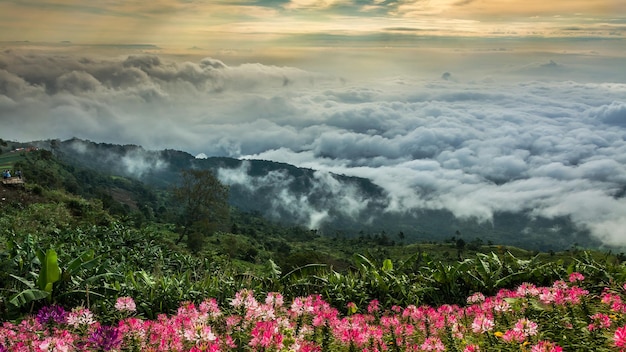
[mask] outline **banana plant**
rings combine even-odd
[[[9,300],[10,303],[18,307],[24,306],[34,301],[44,299],[48,299],[48,303],[52,301],[53,285],[61,279],[61,270],[58,264],[58,259],[56,251],[50,249],[44,254],[42,250],[37,252],[37,258],[41,264],[41,268],[38,274],[32,274],[36,277],[36,281],[31,281],[26,278],[21,277],[11,274],[10,276],[28,286],[29,288],[18,293]]]
[[[55,290],[55,288],[64,287],[64,284],[76,283],[78,281],[84,284],[89,284],[90,280],[97,278],[93,277],[85,279],[79,278],[78,275],[81,271],[93,268],[98,264],[98,258],[94,258],[94,250],[87,250],[69,262],[64,269],[59,266],[57,251],[49,248],[45,253],[39,249],[36,253],[36,257],[33,264],[40,264],[40,269],[38,273],[30,271],[31,280],[27,278],[11,274],[10,276],[28,287],[15,295],[8,301],[16,307],[22,307],[32,302],[44,299],[52,303],[54,292],[58,293],[57,298],[70,294],[82,293],[88,294],[86,289],[82,290],[67,290],[61,289],[64,293]],[[92,295],[99,295],[95,292],[91,292]]]

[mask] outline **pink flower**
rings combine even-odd
[[[43,352],[53,351],[58,352],[67,352],[75,350],[73,345],[75,336],[71,335],[68,331],[64,331],[60,333],[60,336],[46,337],[38,346],[39,350]]]
[[[420,350],[425,351],[445,351],[445,346],[441,340],[437,337],[429,337],[425,339],[424,343],[420,346]]]
[[[464,348],[463,352],[480,352],[480,350],[479,346],[474,344],[469,344],[471,345],[468,345]]]
[[[561,347],[551,342],[547,341],[539,341],[536,345],[531,346],[531,352],[562,352],[563,350]]]
[[[512,310],[511,306],[507,301],[498,299],[494,303],[493,309],[497,312],[503,313],[508,312]]]
[[[236,308],[243,307],[247,308],[245,309],[256,308],[258,305],[258,303],[254,297],[253,291],[248,289],[242,289],[235,294],[235,298],[231,301],[231,305]]]
[[[521,333],[525,336],[533,336],[537,334],[538,327],[537,323],[536,323],[525,318],[522,318],[517,321],[515,325],[513,330],[517,331]]]
[[[275,308],[283,306],[284,302],[282,294],[275,292],[269,292],[267,295],[265,302],[267,306],[268,305],[272,306]]]
[[[591,318],[593,322],[587,326],[589,331],[593,331],[597,329],[602,329],[609,328],[611,325],[611,320],[609,316],[605,314],[601,313],[597,313],[593,315],[592,314]]]
[[[87,326],[95,323],[94,317],[92,313],[89,309],[81,307],[73,308],[72,311],[68,314],[66,319],[68,324],[69,325],[75,328],[78,328],[82,326]]]
[[[211,298],[203,301],[198,308],[201,313],[209,315],[212,318],[216,318],[221,316],[221,311],[215,298]]]
[[[267,349],[272,348],[281,349],[283,346],[283,336],[280,331],[278,325],[276,321],[258,321],[251,332],[252,338],[249,343],[250,347],[255,347],[259,346]]]
[[[472,331],[475,333],[484,333],[493,329],[495,324],[494,324],[493,320],[489,318],[484,315],[480,315],[476,317],[475,317],[472,323]]]
[[[569,275],[569,282],[572,283],[579,281],[582,281],[586,278],[581,273],[577,272],[574,272]]]
[[[517,288],[516,292],[519,296],[523,297],[528,296],[537,296],[540,292],[538,288],[533,284],[527,283],[523,283]]]
[[[524,341],[526,336],[525,336],[523,332],[516,330],[510,329],[512,330],[507,330],[502,336],[503,340],[509,343],[516,342],[516,343],[520,343]]]
[[[115,309],[116,309],[121,312],[135,312],[136,310],[136,305],[134,301],[131,297],[120,297],[116,299]]]
[[[622,326],[622,327],[616,329],[613,338],[614,345],[622,350],[626,349],[626,326]]]
[[[480,303],[485,301],[485,297],[482,293],[478,292],[476,292],[467,298],[467,303],[469,304],[473,304]]]
[[[378,300],[374,299],[368,305],[368,306],[367,310],[369,314],[372,314],[379,311],[380,309],[380,303]]]

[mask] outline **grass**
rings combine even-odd
[[[14,170],[14,166],[16,162],[23,160],[23,158],[26,152],[6,152],[2,154],[0,154],[0,170],[6,170],[4,169]]]

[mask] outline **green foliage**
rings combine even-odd
[[[227,206],[228,191],[210,172],[189,170],[182,174],[180,185],[174,189],[177,201],[166,203],[168,194],[153,192],[124,177],[87,172],[58,162],[52,153],[41,152],[24,155],[20,161],[32,181],[22,190],[16,191],[17,199],[4,208],[0,221],[0,319],[14,319],[52,301],[70,308],[80,305],[88,307],[110,322],[116,320],[112,307],[117,297],[132,296],[138,303],[138,315],[154,319],[159,313],[173,313],[182,301],[198,302],[207,297],[214,297],[224,306],[242,288],[253,289],[260,297],[271,291],[281,291],[287,299],[317,293],[338,309],[344,310],[350,301],[362,307],[375,298],[384,306],[418,304],[465,304],[465,299],[474,292],[489,294],[527,282],[546,285],[575,271],[585,274],[585,287],[596,294],[613,282],[625,282],[624,256],[576,250],[558,253],[533,253],[510,247],[485,246],[479,239],[467,243],[460,238],[448,243],[426,242],[396,246],[384,231],[355,238],[341,235],[329,236],[297,226],[286,227],[270,222],[255,214],[233,211]],[[187,238],[187,246],[177,246],[182,234]],[[181,209],[177,221],[172,214]]]
[[[177,241],[178,243],[186,236],[188,236],[190,248],[201,245],[201,239],[205,236],[210,235],[217,230],[221,228],[228,228],[229,215],[230,209],[228,202],[228,188],[220,183],[218,179],[208,170],[185,170],[181,172],[180,180],[180,184],[173,188],[173,198],[181,211],[177,222],[180,228],[180,235]]]
[[[47,298],[49,303],[52,299],[53,284],[60,280],[61,274],[61,270],[58,265],[57,256],[55,250],[49,249],[44,253],[40,249],[36,253],[36,259],[40,265],[40,270],[34,282],[22,277],[11,274],[11,277],[26,285],[28,288],[18,293],[8,300],[10,303],[17,307],[22,307],[34,301]]]
[[[39,260],[41,264],[41,269],[37,281],[37,285],[39,289],[49,293],[51,298],[53,288],[53,284],[60,280],[61,276],[61,270],[58,264],[57,253],[52,249],[48,249],[45,254],[41,250],[37,253]]]

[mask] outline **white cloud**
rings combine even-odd
[[[388,212],[400,212],[418,209],[447,209],[459,217],[490,221],[496,212],[521,211],[544,217],[567,216],[607,243],[626,245],[625,199],[619,197],[626,185],[626,83],[586,81],[587,74],[577,77],[571,67],[584,65],[590,58],[569,57],[569,62],[558,67],[557,80],[550,80],[554,66],[541,66],[531,59],[525,76],[494,59],[489,79],[464,82],[463,77],[472,74],[454,66],[456,81],[440,79],[443,68],[429,78],[410,76],[373,81],[348,81],[295,68],[250,64],[232,66],[215,59],[177,62],[157,56],[91,59],[68,56],[27,55],[0,53],[0,100],[1,138],[23,140],[74,137],[124,144],[138,144],[150,149],[177,148],[203,157],[212,155],[276,160],[319,170],[313,190],[333,195],[344,216],[356,216],[369,202],[351,188],[341,188],[327,172],[366,177],[385,189],[389,197]],[[219,176],[224,182],[241,184],[252,189],[274,185],[277,194],[272,205],[277,212],[288,212],[314,227],[333,216],[328,205],[315,203],[288,190],[293,180],[279,172],[269,173],[265,179],[250,180],[242,170],[222,170]],[[156,164],[129,156],[128,169],[140,174]],[[615,67],[607,67],[600,76],[606,78]]]

